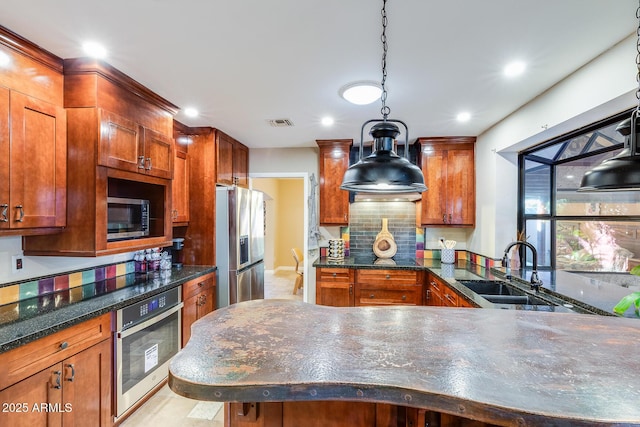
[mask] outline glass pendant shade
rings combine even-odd
[[[609,159],[603,161],[601,164],[586,172],[582,179],[578,192],[617,191],[636,191],[640,190],[640,156],[637,151],[637,142],[640,130],[638,127],[637,110],[635,110],[630,118],[620,123],[616,129],[616,131],[625,136],[625,148],[617,155]],[[631,132],[633,122],[634,126],[635,132]]]
[[[341,189],[362,193],[408,193],[423,192],[427,190],[421,169],[408,160],[408,138],[405,142],[405,157],[398,156],[393,149],[395,139],[400,133],[398,127],[390,121],[382,121],[372,127],[370,134],[374,138],[372,154],[362,159],[362,137],[361,141],[359,162],[349,167],[344,176]],[[363,125],[363,129],[369,123],[376,120],[370,120]]]

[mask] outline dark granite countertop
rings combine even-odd
[[[543,425],[566,426],[606,425],[640,425],[640,372],[637,368],[637,338],[640,334],[640,323],[632,319],[564,313],[547,313],[511,310],[481,310],[419,306],[358,307],[329,307],[284,300],[257,300],[237,304],[212,312],[193,324],[191,340],[170,363],[169,387],[180,395],[199,400],[240,402],[337,400],[380,402],[428,409],[501,425]]]
[[[110,279],[85,286],[94,286],[95,295],[73,303],[69,297],[69,290],[62,291],[6,305],[0,307],[0,353],[4,352],[105,313],[116,310],[159,293],[216,270],[213,266],[185,266],[180,269],[172,269],[169,274],[162,272],[156,272],[140,276],[133,273],[126,276],[126,286],[119,289],[111,289],[107,282],[115,279]],[[14,314],[13,306],[28,309],[19,311],[17,318]]]

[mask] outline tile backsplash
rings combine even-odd
[[[416,203],[405,201],[396,202],[355,202],[350,205],[349,240],[350,256],[368,256],[373,254],[373,244],[382,227],[382,219],[387,217],[389,232],[393,235],[397,248],[396,257],[414,258],[416,254]]]

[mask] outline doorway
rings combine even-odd
[[[295,262],[290,248],[297,247],[302,249],[303,255],[308,253],[308,213],[309,182],[308,173],[295,173],[291,174],[250,174],[250,188],[265,192],[265,298],[269,293],[267,289],[268,285],[275,285],[273,297],[298,299],[292,294],[296,276],[295,271]],[[308,272],[308,260],[304,260],[298,270],[303,273],[302,301],[309,302]]]

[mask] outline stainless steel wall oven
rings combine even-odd
[[[114,342],[116,359],[115,374],[116,418],[121,417],[134,405],[167,377],[170,359],[180,350],[181,338],[181,286],[174,288],[126,307],[116,312],[115,338]]]

